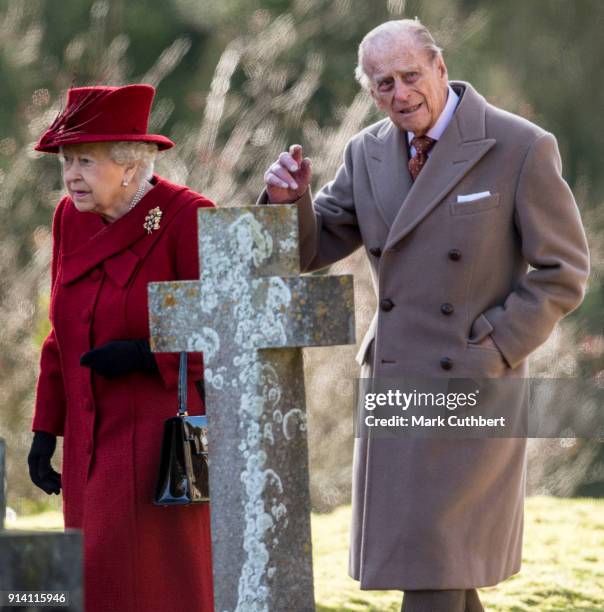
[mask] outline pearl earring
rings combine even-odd
[[[127,187],[128,186],[128,182],[127,180],[123,180],[121,184],[122,184],[123,187]]]

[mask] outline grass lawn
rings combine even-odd
[[[510,612],[542,612],[553,611],[604,612],[604,500],[534,497],[527,499],[523,564],[521,572],[498,586],[481,590],[481,598],[487,611]],[[351,507],[342,507],[329,514],[312,516],[316,600],[318,612],[343,612],[366,611],[377,612],[400,611],[401,592],[360,591],[354,581],[347,576],[348,534]],[[60,513],[52,512],[39,515],[23,517],[9,527],[23,529],[61,529]]]
[[[604,500],[580,499],[567,500],[544,497],[527,498],[522,571],[496,587],[480,590],[481,599],[487,611],[512,612],[579,611],[604,612]],[[402,594],[398,592],[360,591],[356,582],[347,577],[349,507],[341,507],[329,515],[313,515],[313,539],[315,566],[315,589],[318,612],[347,612],[360,611],[383,612],[400,610]]]

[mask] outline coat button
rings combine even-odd
[[[452,304],[448,303],[443,303],[441,306],[441,310],[442,314],[447,315],[451,315],[454,311],[454,307]]]
[[[387,298],[384,298],[380,300],[380,309],[387,312],[393,309],[394,305],[394,304],[391,299]]]
[[[377,247],[373,247],[369,249],[370,254],[378,258],[381,256],[382,252],[381,248]]]
[[[89,278],[92,282],[97,282],[101,279],[101,274],[100,269],[96,268],[90,273]]]
[[[81,320],[85,323],[89,323],[91,319],[92,314],[90,309],[84,309],[81,313]]]
[[[443,370],[451,370],[453,366],[453,361],[448,357],[442,357],[440,360],[440,365]]]
[[[461,259],[462,254],[460,250],[456,249],[451,249],[448,253],[448,255],[449,259],[453,261],[457,261]]]

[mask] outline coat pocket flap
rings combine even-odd
[[[480,314],[473,323],[470,331],[470,335],[468,342],[471,344],[479,343],[481,341],[486,337],[493,332],[494,328],[493,327],[484,314]]]

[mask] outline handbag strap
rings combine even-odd
[[[178,384],[178,416],[187,416],[187,352],[181,352],[180,355]]]

